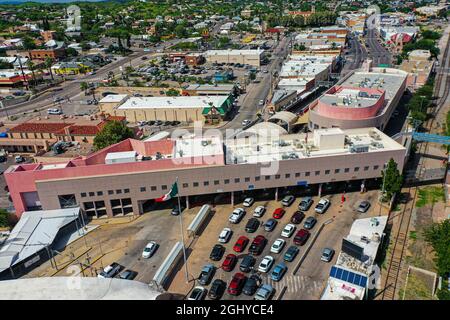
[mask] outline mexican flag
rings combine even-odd
[[[164,202],[169,200],[173,198],[178,195],[178,191],[177,182],[175,182],[172,186],[169,192],[163,196],[154,200],[157,202]]]

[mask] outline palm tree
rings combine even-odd
[[[33,86],[37,85],[36,84],[35,71],[34,73],[35,68],[35,64],[33,63],[31,59],[30,58],[27,62],[27,66],[28,68],[32,73]]]
[[[44,64],[45,66],[48,70],[51,76],[53,82],[54,78],[51,67],[52,67],[53,61],[50,57],[46,58]]]
[[[87,91],[87,90],[89,87],[87,83],[88,82],[81,82],[80,85],[80,90],[85,92],[85,96]]]

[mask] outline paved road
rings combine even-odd
[[[240,107],[239,112],[232,121],[222,127],[221,130],[232,129],[241,129],[243,120],[248,119],[252,120],[256,119],[256,113],[263,108],[259,104],[260,99],[264,101],[268,98],[273,81],[273,73],[280,70],[282,61],[286,58],[288,52],[287,48],[290,38],[288,37],[283,37],[273,51],[272,56],[273,60],[267,65],[261,67],[261,71],[267,70],[267,73],[261,72],[256,77],[261,81],[258,83],[250,83],[246,89],[246,94],[242,95],[238,100]]]
[[[369,55],[372,59],[375,66],[382,64],[386,64],[391,65],[392,61],[392,57],[388,50],[382,46],[379,40],[377,33],[375,29],[367,29],[367,33],[365,39],[370,50]]]
[[[367,57],[367,52],[366,50],[359,41],[357,37],[350,35],[349,38],[349,47],[348,54],[344,57],[346,58],[346,62],[340,74],[345,75],[351,71],[360,68],[362,63]]]

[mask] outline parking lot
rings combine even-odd
[[[331,201],[331,205],[325,214],[318,214],[314,212],[314,208],[318,201],[318,197],[313,197],[314,202],[310,209],[305,212],[306,216],[300,224],[296,225],[296,230],[290,238],[281,237],[281,232],[286,224],[291,223],[290,220],[294,212],[298,210],[299,198],[288,208],[273,231],[267,233],[262,226],[264,222],[271,218],[274,210],[282,205],[279,201],[257,201],[250,208],[246,208],[246,214],[239,224],[232,224],[227,220],[234,208],[243,207],[241,202],[234,207],[227,205],[216,206],[214,216],[203,232],[193,243],[190,248],[192,251],[188,259],[189,274],[194,278],[198,277],[203,266],[208,263],[212,263],[217,268],[213,279],[220,279],[229,284],[233,275],[237,272],[241,272],[239,266],[243,258],[247,254],[252,240],[258,235],[263,235],[268,241],[262,253],[256,257],[255,270],[265,255],[272,255],[276,260],[267,274],[258,273],[262,278],[264,283],[269,283],[276,289],[275,298],[281,293],[283,286],[287,287],[282,299],[318,299],[326,284],[329,271],[335,260],[340,249],[342,238],[347,235],[354,219],[378,214],[378,210],[372,205],[368,212],[361,214],[355,211],[361,200],[369,200],[374,205],[378,192],[374,190],[361,194],[357,192],[347,193],[345,202],[341,205],[341,194],[330,195],[326,196]],[[304,246],[300,246],[300,251],[292,262],[283,261],[283,257],[288,247],[293,245],[293,239],[297,230],[303,228],[303,223],[308,216],[313,216],[318,220],[315,226],[310,231],[311,235]],[[220,261],[212,261],[209,257],[212,248],[218,241],[218,236],[224,227],[230,227],[233,233],[228,243],[224,244],[226,251]],[[195,286],[199,285],[197,281],[186,284],[183,269],[175,277],[169,288],[170,292],[186,294]],[[259,229],[254,233],[246,233],[245,228],[248,219],[252,217],[254,209],[260,205],[264,205],[267,209],[265,214],[259,219],[261,223]],[[294,270],[316,232],[324,222],[331,219],[332,222],[325,226],[310,250],[298,271],[293,275]],[[286,273],[280,282],[276,283],[269,279],[271,272],[279,262],[284,262],[288,268]],[[231,272],[224,271],[221,266],[225,256],[230,253],[236,254],[238,261]],[[248,237],[250,242],[242,253],[237,253],[232,250],[237,239],[243,235]],[[328,263],[319,260],[324,247],[333,248],[336,252],[332,261]],[[279,238],[286,239],[286,244],[280,253],[271,253],[270,249],[274,241]],[[242,293],[238,296],[231,296],[226,291],[221,299],[228,300],[244,300],[253,299],[253,296],[247,296]],[[253,271],[245,275],[251,275]],[[210,289],[210,285],[204,288]]]

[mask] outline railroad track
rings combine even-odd
[[[408,232],[414,206],[417,196],[419,190],[415,187],[408,187],[408,194],[413,194],[411,201],[405,205],[400,217],[400,221],[394,237],[394,242],[392,252],[389,261],[386,280],[382,294],[382,300],[394,300],[396,296],[400,272],[402,268],[403,257],[407,243]],[[445,72],[446,62],[449,58],[450,40],[448,38],[440,68],[441,72],[438,73],[435,83],[435,95],[439,95],[443,83],[444,85],[444,93],[439,97],[435,107],[432,113],[433,116],[427,122],[425,127],[430,130],[432,129],[436,116],[444,105],[450,92],[449,73]],[[427,153],[429,142],[424,143],[420,144],[419,149],[417,154]],[[423,164],[424,158],[422,157],[419,162],[419,168],[421,168]],[[418,175],[420,175],[422,170],[420,170]],[[390,219],[392,224],[392,216]]]

